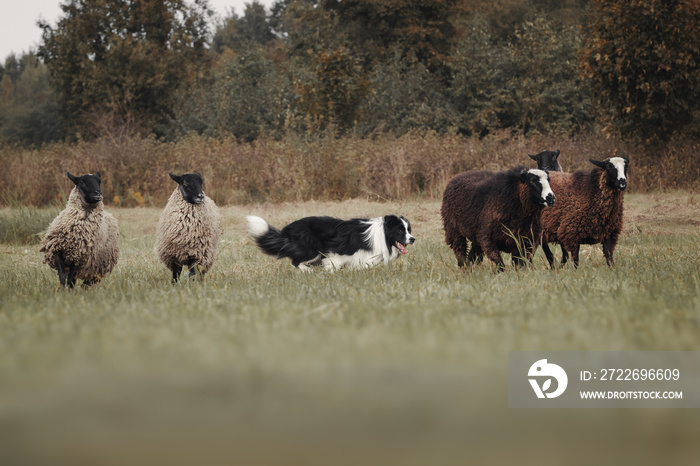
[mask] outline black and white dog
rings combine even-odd
[[[305,217],[286,226],[281,231],[271,226],[262,218],[255,216],[247,216],[248,230],[263,253],[281,258],[290,258],[294,266],[304,270],[310,266],[323,265],[327,270],[332,271],[347,266],[354,268],[371,267],[383,262],[387,263],[396,259],[400,254],[407,254],[407,245],[414,243],[415,239],[411,234],[411,224],[402,216],[389,215],[370,219],[352,219],[347,221],[331,217]]]

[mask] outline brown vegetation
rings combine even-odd
[[[664,191],[680,189],[695,190],[700,187],[700,167],[694,160],[699,148],[698,142],[671,141],[663,154],[652,154],[616,139],[590,134],[567,138],[550,136],[518,137],[504,131],[482,139],[448,135],[408,133],[398,138],[385,134],[374,138],[319,136],[313,137],[289,136],[281,140],[263,138],[251,143],[239,143],[233,138],[208,139],[196,136],[188,137],[175,142],[161,142],[154,138],[124,137],[103,138],[90,142],[82,141],[72,144],[56,143],[32,149],[9,145],[0,147],[0,206],[22,205],[41,206],[64,202],[72,187],[65,175],[66,171],[85,173],[101,171],[103,175],[102,189],[108,202],[113,204],[115,196],[123,199],[133,193],[142,195],[146,205],[164,206],[172,190],[172,183],[167,172],[200,172],[207,181],[205,192],[219,205],[273,201],[334,200],[356,198],[400,200],[415,197],[438,199],[449,179],[457,173],[470,169],[503,170],[516,164],[533,165],[526,154],[546,149],[561,149],[560,161],[565,171],[589,168],[588,158],[602,159],[615,155],[631,158],[630,190],[634,192]]]

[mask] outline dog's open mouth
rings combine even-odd
[[[396,241],[395,245],[402,255],[406,255],[407,253],[407,247],[403,244],[398,241]]]

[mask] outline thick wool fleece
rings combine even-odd
[[[572,252],[582,244],[594,244],[601,243],[609,237],[612,241],[612,250],[614,250],[623,227],[623,209],[624,193],[609,186],[605,170],[595,168],[589,171],[579,171],[571,173],[550,172],[550,186],[557,196],[557,200],[554,206],[544,210],[541,217],[543,235],[542,242],[561,244],[567,251]]]
[[[171,272],[177,264],[182,267],[199,266],[200,273],[204,274],[211,268],[215,260],[221,233],[219,209],[213,201],[207,196],[200,205],[191,204],[185,201],[178,186],[176,187],[160,217],[157,227],[155,248],[157,256]]]
[[[469,262],[484,254],[495,263],[502,265],[502,260],[499,251],[515,254],[520,252],[514,238],[532,238],[534,244],[527,245],[529,250],[538,244],[540,236],[540,216],[544,207],[533,202],[528,187],[518,180],[519,170],[515,169],[508,172],[495,173],[484,171],[469,171],[456,175],[448,184],[444,192],[441,210],[446,242],[454,252],[460,267],[464,265],[467,258],[467,241],[473,242]]]
[[[117,263],[119,255],[118,239],[119,230],[116,218],[104,210],[104,205],[102,201],[93,205],[85,204],[77,188],[73,188],[66,206],[52,222],[42,240],[42,246],[40,251],[44,253],[43,262],[56,269],[55,260],[56,254],[61,254],[66,265],[72,268],[77,268],[76,278],[86,281],[98,281],[113,269]]]

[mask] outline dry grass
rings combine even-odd
[[[697,248],[700,207],[693,194],[677,192],[627,195],[627,225],[616,254],[616,269],[606,267],[600,247],[583,247],[580,269],[549,270],[540,252],[532,268],[495,274],[490,263],[462,273],[443,241],[437,200],[374,203],[356,199],[340,202],[312,201],[223,207],[223,238],[217,262],[205,281],[170,285],[168,271],[155,260],[153,247],[158,208],[112,209],[122,225],[120,265],[100,284],[88,290],[57,291],[58,278],[42,261],[37,247],[0,244],[0,464],[393,464],[536,463],[542,465],[577,464],[692,464],[698,457],[700,426],[694,410],[509,410],[507,396],[507,352],[513,350],[700,350],[700,255]],[[278,226],[303,215],[373,216],[399,212],[411,219],[418,242],[395,263],[370,270],[300,273],[289,264],[260,254],[245,233],[244,216],[254,212]]]
[[[200,171],[204,177],[206,191],[220,205],[313,200],[340,200],[359,198],[374,200],[439,199],[445,184],[456,173],[470,169],[503,170],[519,164],[532,166],[527,154],[557,148],[562,151],[561,162],[567,171],[589,167],[588,158],[602,159],[615,155],[626,155],[632,159],[631,188],[633,192],[696,190],[700,179],[700,164],[694,163],[699,148],[695,142],[674,142],[660,153],[637,148],[617,140],[594,135],[583,135],[573,138],[536,136],[524,138],[501,132],[482,139],[466,139],[455,135],[407,134],[399,138],[383,134],[372,140],[353,137],[337,138],[332,135],[309,137],[291,135],[280,141],[264,138],[252,143],[238,143],[233,139],[208,139],[192,136],[173,143],[159,142],[152,138],[107,138],[73,144],[53,144],[34,150],[10,146],[0,147],[0,205],[44,206],[63,201],[72,187],[64,172],[79,174],[98,171],[103,173],[103,188],[107,201],[113,205],[164,205],[174,186],[167,173]]]

